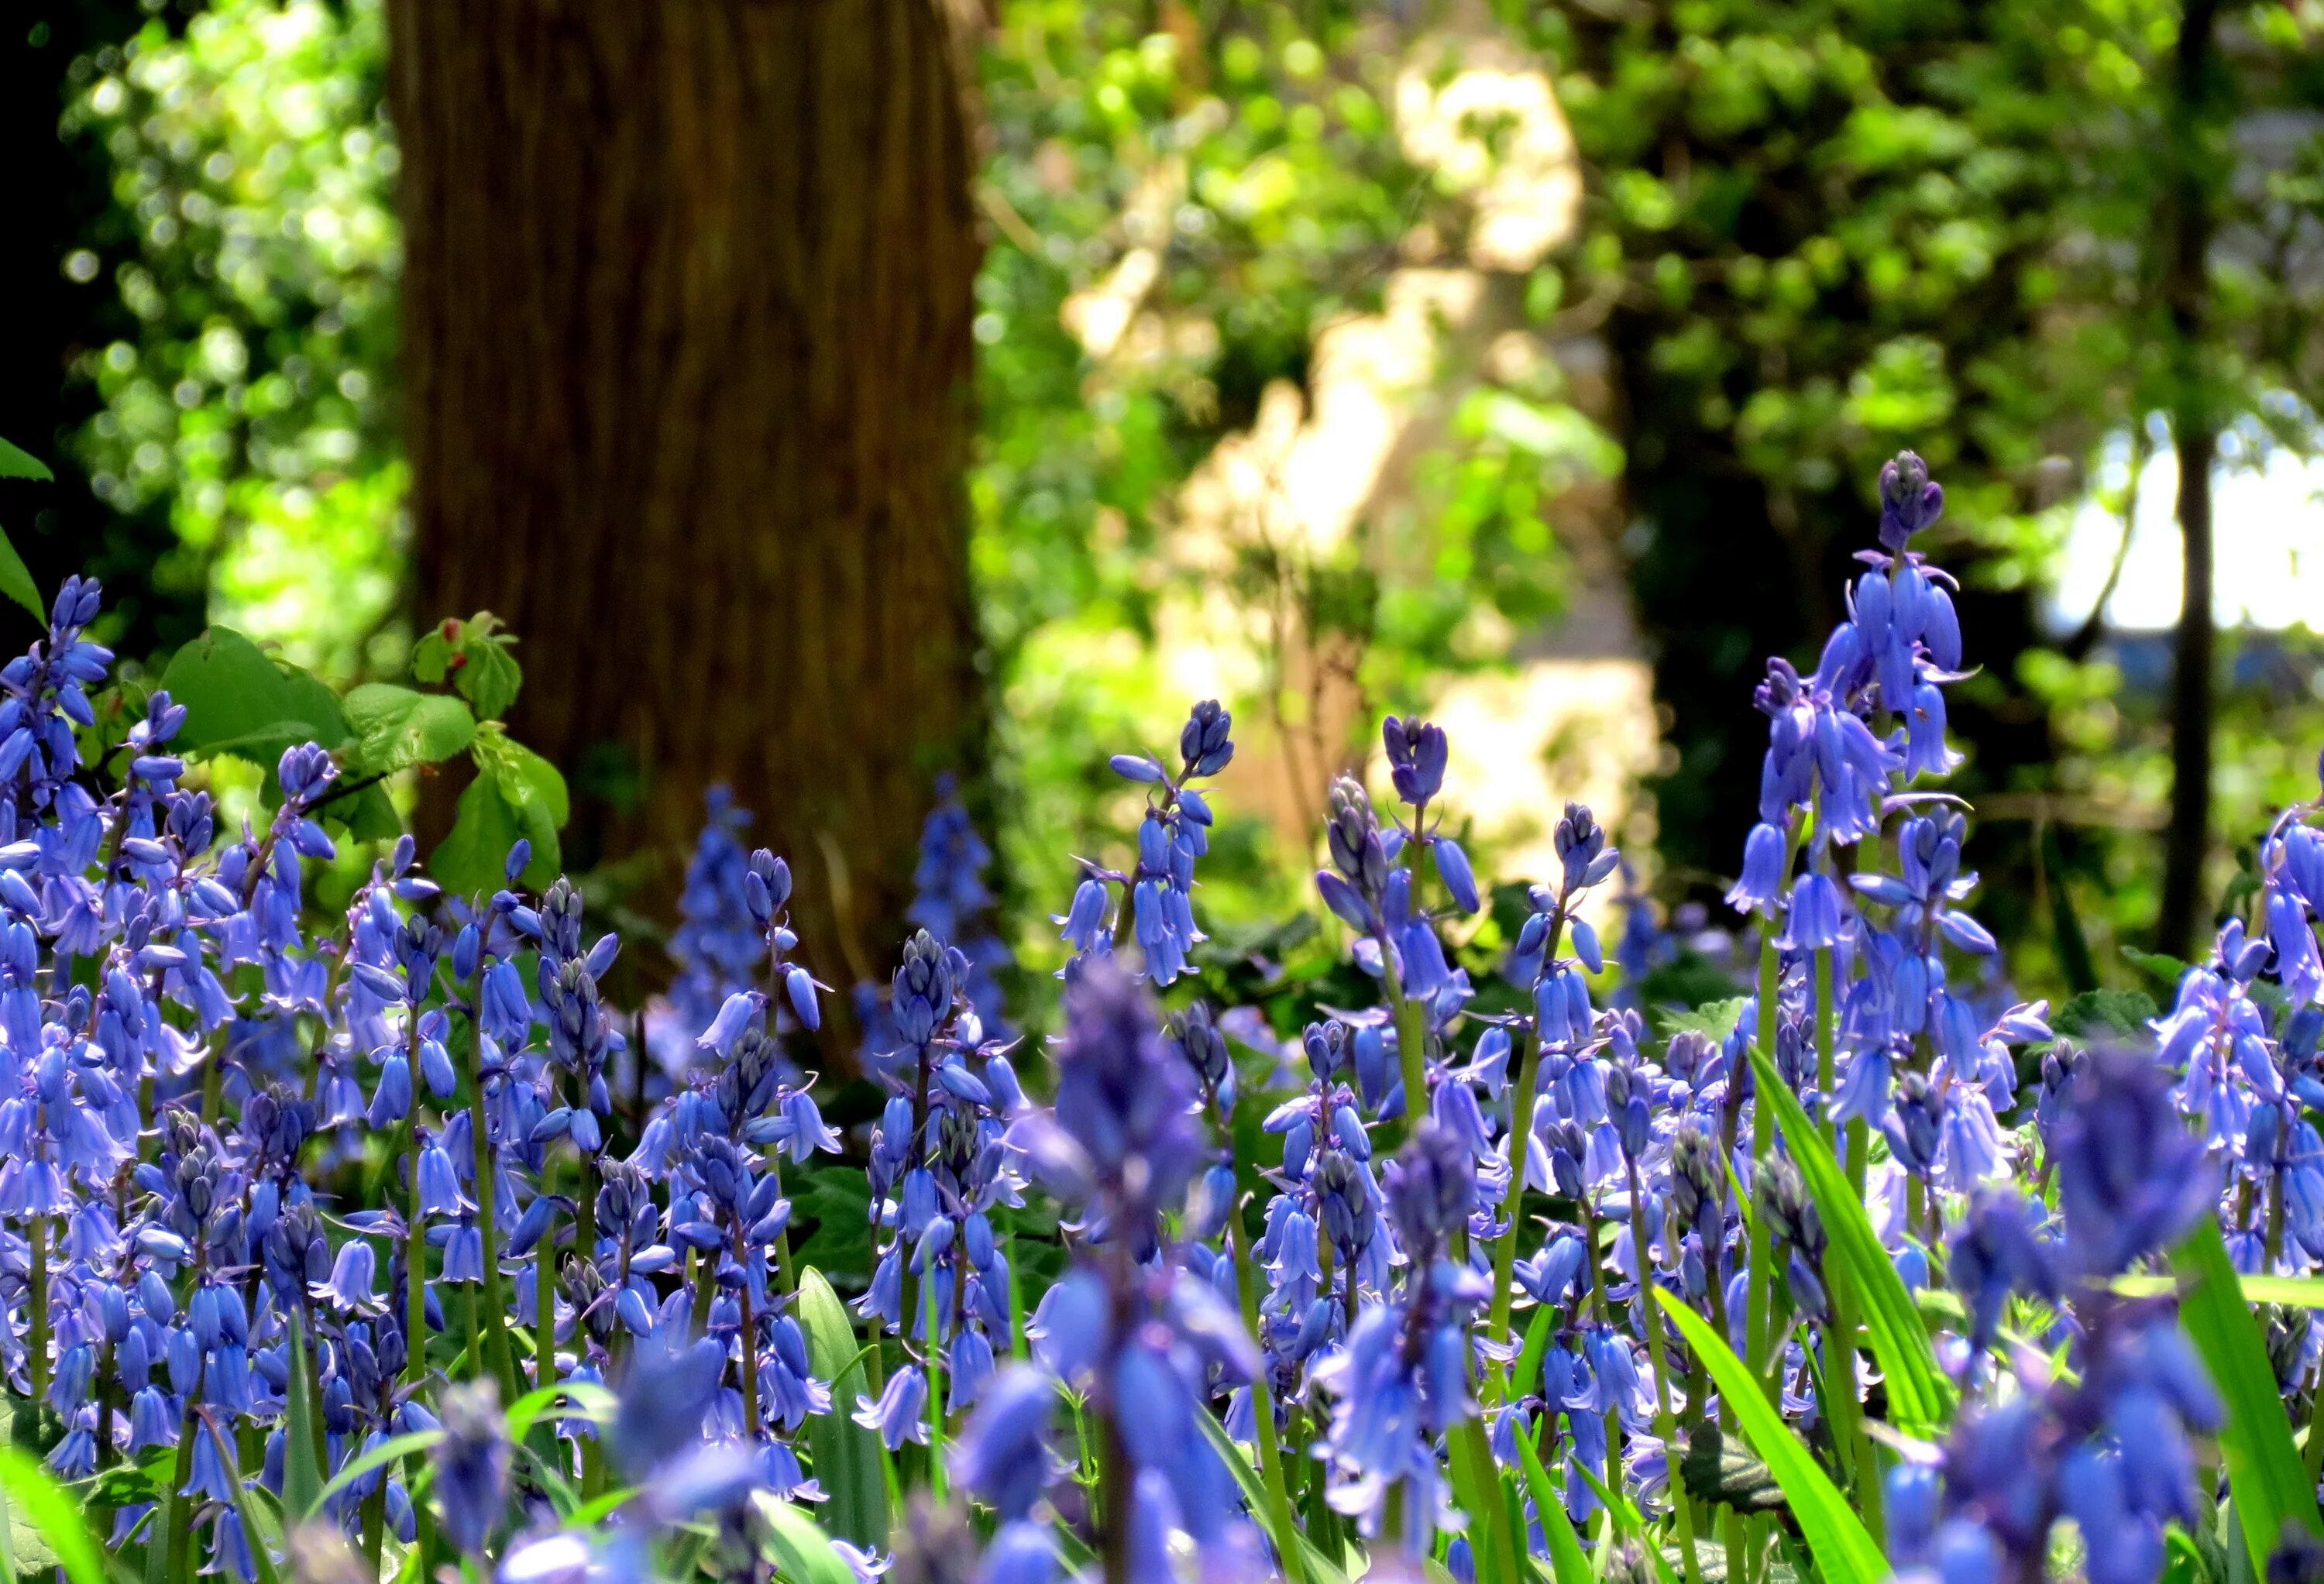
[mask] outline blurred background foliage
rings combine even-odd
[[[1539,6],[1000,0],[981,42],[986,263],[977,286],[979,443],[966,485],[995,722],[991,795],[1004,906],[1030,970],[1054,956],[1041,918],[1069,894],[1072,855],[1116,856],[1126,800],[1104,755],[1146,745],[1202,693],[1227,697],[1253,744],[1204,880],[1222,946],[1263,962],[1288,949],[1324,782],[1363,760],[1382,711],[1442,709],[1464,754],[1450,801],[1477,809],[1484,861],[1525,867],[1565,795],[1609,802],[1647,893],[1684,924],[1720,886],[1751,815],[1764,728],[1748,698],[1769,653],[1810,663],[1870,527],[1879,460],[1907,444],[1930,457],[1952,502],[1935,554],[1961,574],[1975,679],[1959,692],[1992,918],[2044,990],[2128,975],[2118,951],[2154,928],[2170,778],[2174,423],[2218,428],[2222,629],[2210,834],[2215,893],[2270,808],[2313,792],[2324,718],[2324,618],[2293,600],[2239,608],[2246,585],[2301,586],[2301,555],[2324,556],[2315,327],[2324,306],[2324,14],[2316,0],[2226,7],[2159,0],[1584,0]],[[91,2],[7,42],[15,82],[49,84],[65,162],[37,260],[52,300],[62,505],[0,494],[35,572],[103,571],[125,650],[156,657],[217,618],[346,680],[401,674],[410,626],[405,520],[395,416],[396,169],[379,0],[229,0],[150,8]],[[2170,273],[2187,191],[2201,195],[2200,311],[2190,327]]]

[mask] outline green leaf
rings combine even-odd
[[[267,1544],[271,1524],[263,1522],[251,1496],[255,1480],[237,1478],[234,1479],[235,1504],[244,1524],[256,1575],[255,1584],[278,1584],[279,1575]],[[201,1432],[211,1436],[227,1471],[235,1473],[238,1459],[234,1441],[219,1425],[206,1420],[201,1422]]]
[[[301,1320],[294,1311],[290,1317],[290,1373],[285,1393],[285,1438],[282,1496],[285,1510],[294,1524],[310,1516],[320,1506],[323,1478],[318,1449],[324,1445],[316,1416],[314,1386]]]
[[[1240,1487],[1250,1514],[1282,1553],[1296,1546],[1307,1578],[1314,1584],[1347,1584],[1349,1572],[1333,1561],[1296,1526],[1288,1537],[1272,1533],[1269,1503],[1255,1469],[1213,1415],[1204,1412],[1195,1416],[1209,1441]]]
[[[53,482],[53,474],[51,469],[37,458],[4,438],[0,438],[0,478],[27,479],[38,482]]]
[[[465,897],[490,894],[503,886],[508,853],[522,832],[493,779],[480,773],[460,795],[453,825],[429,860],[429,874],[451,895]]]
[[[2172,1266],[2193,1284],[2181,1305],[2181,1318],[2223,1400],[2226,1420],[2218,1438],[2235,1505],[2258,1576],[2265,1577],[2267,1561],[2287,1523],[2296,1523],[2312,1534],[2324,1533],[2324,1527],[2266,1352],[2264,1338],[2238,1280],[2216,1221],[2207,1214],[2195,1231],[2172,1252]]]
[[[586,1381],[561,1381],[536,1389],[517,1399],[505,1412],[504,1419],[511,1441],[523,1441],[536,1423],[543,1419],[579,1418],[609,1425],[619,1409],[617,1400],[610,1390]]]
[[[341,702],[346,723],[358,741],[355,766],[365,776],[390,773],[420,764],[438,763],[466,751],[475,736],[475,723],[466,704],[445,695],[422,693],[393,685],[374,683],[354,687]]]
[[[173,655],[160,684],[189,714],[174,746],[192,754],[230,753],[261,766],[272,776],[283,751],[310,740],[336,751],[349,736],[337,700],[324,685],[305,672],[285,667],[231,628],[214,626]]]
[[[1707,1003],[1690,1010],[1667,1010],[1657,1013],[1657,1020],[1665,1036],[1683,1031],[1701,1032],[1717,1042],[1723,1042],[1734,1030],[1749,999],[1738,997]]]
[[[2163,953],[2147,952],[2133,945],[2126,944],[2119,948],[2125,960],[2153,977],[2173,991],[2190,966],[2181,959]]]
[[[1874,1353],[1885,1376],[1891,1416],[1898,1428],[1915,1437],[1930,1437],[1950,1423],[1956,1398],[1955,1389],[1941,1371],[1913,1298],[1829,1146],[1765,1053],[1754,1043],[1748,1048],[1757,1094],[1772,1106],[1794,1164],[1798,1165],[1829,1235],[1831,1254],[1838,1259],[1863,1314]]]
[[[522,683],[522,669],[507,647],[513,640],[495,635],[470,641],[462,651],[466,663],[452,673],[456,688],[473,705],[480,719],[503,718],[515,700]]]
[[[829,1535],[803,1510],[763,1495],[753,1506],[768,1525],[770,1542],[781,1576],[800,1584],[855,1584],[855,1575],[833,1548]]]
[[[1526,1331],[1521,1349],[1508,1379],[1511,1395],[1519,1395],[1531,1392],[1538,1377],[1542,1361],[1558,1315],[1553,1304],[1537,1305]]]
[[[4,533],[0,533],[0,593],[26,609],[37,622],[45,622],[48,615],[34,578],[13,544]]]
[[[2245,1274],[2238,1278],[2243,1297],[2247,1303],[2315,1310],[2324,1309],[2324,1277],[2293,1277]],[[2152,1297],[2176,1291],[2182,1285],[2175,1277],[2158,1275],[2124,1275],[2107,1283],[2108,1290],[2126,1297]]]
[[[374,784],[355,794],[353,797],[330,806],[330,814],[345,811],[344,823],[354,840],[392,842],[404,833],[402,820],[383,786]]]
[[[1526,1548],[1510,1533],[1515,1525],[1485,1434],[1482,1419],[1470,1417],[1447,1434],[1451,1470],[1456,1505],[1468,1515],[1482,1577],[1512,1578]]]
[[[0,1447],[0,1490],[5,1490],[11,1511],[11,1528],[18,1513],[41,1534],[70,1584],[108,1584],[101,1550],[78,1506],[41,1464],[29,1455],[14,1447]]]
[[[2143,991],[2100,989],[2072,996],[2049,1021],[2057,1033],[2081,1038],[2094,1032],[2133,1037],[2144,1033],[2147,1021],[2158,1014],[2154,999]]]
[[[797,1317],[806,1334],[812,1374],[831,1386],[834,1411],[809,1418],[807,1430],[815,1476],[828,1498],[825,1510],[835,1533],[861,1546],[887,1546],[890,1524],[878,1434],[853,1422],[852,1408],[857,1393],[869,1394],[868,1373],[858,1354],[856,1335],[844,1306],[818,1269],[802,1268],[798,1285]]]
[[[489,780],[499,793],[520,833],[532,843],[532,860],[525,873],[529,882],[540,889],[552,881],[562,863],[558,832],[569,816],[569,799],[563,776],[547,759],[509,738],[495,723],[479,729],[471,751],[481,779]]]
[[[1516,1437],[1526,1485],[1534,1498],[1536,1514],[1548,1545],[1553,1576],[1556,1584],[1592,1584],[1593,1575],[1563,1501],[1529,1437],[1521,1434]]]
[[[1576,1461],[1574,1469],[1611,1513],[1617,1530],[1639,1542],[1663,1584],[1679,1584],[1669,1557],[1651,1541],[1644,1517],[1624,1492],[1614,1490],[1585,1465]]]
[[[444,1438],[442,1430],[427,1430],[394,1436],[348,1460],[323,1487],[318,1504],[327,1501],[372,1470],[432,1448]]]
[[[1793,1515],[1805,1537],[1824,1584],[1871,1584],[1888,1576],[1889,1570],[1881,1551],[1835,1484],[1769,1404],[1749,1369],[1707,1322],[1668,1291],[1657,1288],[1655,1294],[1712,1377],[1726,1404],[1782,1487]]]

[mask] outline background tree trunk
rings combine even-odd
[[[973,756],[981,734],[961,474],[970,431],[973,285],[980,253],[971,206],[972,143],[959,25],[930,0],[516,0],[481,8],[391,0],[390,104],[404,152],[406,428],[414,473],[417,607],[423,621],[490,608],[519,634],[527,679],[512,729],[566,769],[576,796],[568,870],[651,847],[677,860],[701,823],[705,788],[724,779],[799,880],[793,921],[817,976],[840,988],[888,972],[907,896],[914,841],[938,772]],[[826,1065],[851,1059],[844,1029],[825,1040]]]
[[[2211,199],[2215,178],[2206,143],[2207,118],[2216,108],[2216,4],[2194,0],[2183,11],[2175,51],[2172,108],[2172,168],[2163,294],[2172,328],[2172,433],[2180,472],[2176,511],[2182,539],[2182,607],[2177,629],[2171,710],[2173,780],[2163,890],[2156,935],[2159,950],[2183,959],[2195,955],[2205,918],[2204,870],[2210,849],[2212,741],[2215,721],[2214,539],[2210,471],[2216,456],[2218,418],[2207,382],[2208,263],[2217,222]]]

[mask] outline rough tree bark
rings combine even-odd
[[[2218,443],[2218,419],[2206,382],[2208,260],[2216,228],[2205,137],[2207,113],[2215,100],[2217,5],[2211,0],[2190,0],[2183,11],[2174,54],[2172,107],[2172,169],[2163,293],[2171,322],[2173,393],[2172,428],[2179,470],[2177,514],[2182,538],[2182,607],[2177,629],[2172,706],[2173,787],[2157,935],[2159,950],[2183,959],[2193,955],[2203,912],[2203,873],[2209,851],[2216,652],[2213,605],[2214,556],[2211,472]]]
[[[527,681],[512,729],[566,769],[576,794],[568,867],[651,847],[677,858],[701,823],[705,788],[726,780],[800,881],[794,922],[817,975],[840,987],[886,974],[906,898],[913,843],[937,773],[973,754],[980,714],[961,474],[968,437],[975,231],[963,27],[936,0],[523,0],[478,7],[391,0],[391,105],[404,156],[406,407],[421,619],[492,609],[519,633]],[[842,1036],[824,1054],[845,1066]]]

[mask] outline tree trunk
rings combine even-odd
[[[937,773],[974,757],[981,737],[961,474],[970,431],[973,284],[980,253],[970,200],[972,143],[959,24],[933,0],[512,0],[480,7],[391,0],[391,104],[404,157],[406,426],[414,475],[418,609],[423,620],[491,609],[517,632],[527,679],[511,729],[566,769],[575,794],[568,869],[650,848],[676,861],[701,823],[706,787],[725,780],[798,879],[793,924],[816,974],[837,988],[886,974],[907,898],[913,846]],[[844,1029],[825,1040],[825,1064],[848,1065]]]
[[[2190,0],[2184,9],[2174,56],[2170,235],[2163,287],[2172,337],[2173,437],[2179,468],[2177,513],[2182,538],[2182,607],[2177,629],[2172,707],[2173,787],[2156,943],[2161,951],[2186,959],[2198,948],[2204,869],[2209,848],[2216,644],[2212,607],[2214,560],[2211,471],[2217,447],[2217,419],[2207,385],[2203,346],[2208,314],[2208,259],[2215,227],[2203,133],[2214,69],[2216,5],[2212,0]]]

